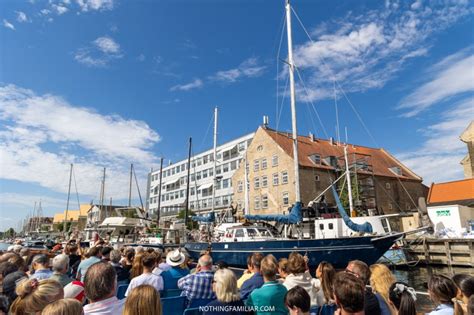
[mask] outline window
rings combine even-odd
[[[254,208],[255,210],[259,210],[260,208],[260,197],[258,196],[254,198]]]
[[[196,180],[200,180],[201,178],[201,172],[197,172],[196,175]]]
[[[272,158],[272,167],[278,166],[278,157],[277,155],[273,155]]]
[[[245,150],[245,142],[242,142],[238,144],[238,151],[241,152]]]
[[[392,204],[390,202],[388,205],[388,209],[392,210],[393,208]]]
[[[243,229],[237,229],[235,233],[235,237],[237,238],[238,237],[244,237],[244,233]]]
[[[260,179],[259,177],[255,177],[254,180],[254,188],[256,189],[260,188]]]
[[[250,228],[248,230],[247,228],[247,233],[248,237],[252,238],[256,238],[254,237],[258,236],[256,229]]]
[[[199,166],[202,164],[202,161],[200,157],[198,160],[197,158],[196,165]]]
[[[264,188],[268,186],[268,177],[266,176],[262,176],[261,181],[261,187]]]
[[[318,182],[320,181],[320,179],[319,175],[315,175],[315,181]]]
[[[186,169],[186,164],[182,164],[181,167],[181,171],[185,171]]]
[[[282,197],[283,195],[282,201],[283,199],[283,205],[289,205],[289,193],[287,192],[283,192]]]
[[[268,197],[265,193],[265,195],[262,195],[262,209],[267,209],[268,207]]]
[[[207,178],[208,176],[208,170],[203,170],[202,173],[202,178]]]
[[[261,169],[263,170],[267,168],[267,159],[265,158],[264,157],[261,161]]]
[[[223,173],[225,173],[229,171],[229,164],[227,163],[223,165]]]
[[[391,189],[391,184],[387,182],[386,185],[386,189]]]
[[[254,169],[255,173],[257,171],[259,171],[259,160],[254,160]]]
[[[207,171],[209,172],[209,176],[213,176],[213,169],[211,168]]]
[[[230,200],[229,196],[223,196],[222,199],[223,201],[223,205],[228,205]]]
[[[203,164],[204,164],[208,163],[209,157],[208,159],[208,155],[207,155],[203,157]]]
[[[221,166],[216,166],[216,175],[222,174],[221,173],[222,169],[221,171]]]
[[[322,224],[319,224],[319,226],[320,230],[324,230],[324,224],[320,223]]]
[[[281,174],[282,180],[282,184],[287,184],[288,182],[288,173],[287,171],[283,171]]]
[[[334,229],[333,223],[329,223],[328,226],[329,229],[332,230]]]
[[[315,164],[320,165],[321,163],[321,156],[318,154],[311,154],[309,157],[311,161]]]
[[[260,145],[257,147],[257,151],[259,152],[263,151],[263,147],[264,146]]]
[[[278,173],[274,173],[272,177],[273,177],[273,185],[275,186],[279,184],[279,175]]]
[[[235,170],[237,167],[237,161],[232,161],[230,164],[230,168],[231,170]]]
[[[229,186],[229,179],[224,179],[222,182],[222,188],[228,188]]]
[[[238,192],[242,192],[243,190],[243,181],[238,181],[238,185],[237,188]]]

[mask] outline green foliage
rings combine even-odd
[[[10,238],[14,237],[16,233],[15,232],[13,228],[11,228],[7,229],[4,233],[4,237],[6,238]]]
[[[340,194],[340,199],[343,206],[349,216],[351,215],[349,207],[350,207],[349,201],[347,181],[343,180],[340,180],[338,186]],[[356,178],[353,174],[353,176],[351,176],[351,189],[353,201],[354,201],[357,195],[357,189]]]
[[[191,217],[196,215],[193,211],[189,210],[188,211],[187,228],[190,230],[197,229],[198,227],[198,226],[197,222],[192,221],[191,218]],[[177,216],[178,219],[183,219],[184,221],[185,215],[185,210],[183,209],[184,210],[180,210]]]
[[[57,229],[59,232],[63,232],[64,231],[64,227],[63,222],[59,223],[58,222]],[[69,231],[71,228],[72,222],[67,222],[66,229],[66,231]]]

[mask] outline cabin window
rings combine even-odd
[[[261,161],[261,169],[263,170],[267,168],[267,159],[265,158],[264,157]]]
[[[273,155],[272,158],[272,167],[278,166],[278,157],[277,155]]]
[[[275,173],[271,176],[273,176],[273,185],[275,186],[279,184],[279,177],[278,173]]]
[[[259,160],[254,160],[254,169],[255,173],[257,171],[259,171],[259,167],[260,163],[259,165]]]
[[[329,229],[332,230],[334,229],[333,223],[329,223],[328,226]]]
[[[319,225],[319,229],[322,230],[324,230],[324,224],[320,223]]]
[[[235,236],[236,238],[239,237],[241,238],[244,237],[244,231],[241,229],[237,229],[235,233]]]
[[[288,204],[289,206],[289,193],[287,192],[283,192],[282,197],[283,195],[283,205],[287,206]]]
[[[255,177],[254,180],[254,189],[256,189],[260,188],[260,179],[259,177]]]
[[[266,176],[262,176],[261,185],[261,187],[265,188],[266,186],[267,188],[268,182],[268,177]]]
[[[247,233],[248,237],[253,238],[257,237],[258,235],[256,230],[254,229],[247,229]]]
[[[288,182],[288,173],[287,171],[283,171],[281,174],[282,180],[282,184],[287,184]]]
[[[260,228],[258,230],[261,236],[264,237],[273,237],[273,236],[269,230]]]

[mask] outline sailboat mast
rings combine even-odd
[[[131,200],[132,186],[132,182],[133,168],[133,164],[131,164],[130,170],[129,187],[129,194],[128,207],[131,207]]]
[[[215,194],[217,183],[216,171],[217,155],[217,135],[218,119],[217,121],[218,115],[218,109],[219,108],[215,107],[214,112],[214,126],[213,147],[213,155],[214,159],[213,164],[213,177],[212,198],[212,212],[214,212],[215,208]]]
[[[104,167],[103,171],[103,175],[101,189],[101,196],[99,214],[99,215],[100,220],[102,216],[102,212],[104,209],[105,190],[106,168]],[[105,213],[105,218],[107,218],[107,213]]]
[[[162,183],[163,165],[163,157],[161,157],[160,161],[160,165],[159,182],[158,196],[157,215],[157,227],[159,228],[160,219],[161,209],[161,199]]]
[[[344,147],[344,154],[346,170],[346,178],[348,186],[348,190],[349,208],[349,215],[352,216],[353,207],[352,192],[351,179],[349,166],[348,161],[347,146],[347,142],[346,145]]]
[[[70,167],[70,171],[69,182],[68,193],[66,210],[63,229],[63,233],[66,235],[67,229],[67,223],[69,206],[70,198],[70,194],[72,178],[73,165],[71,162]]]
[[[189,145],[188,156],[187,167],[186,194],[185,206],[184,221],[184,229],[188,228],[187,227],[188,219],[189,201],[190,183],[190,177],[191,159],[192,139],[190,136],[189,141]]]
[[[291,104],[292,126],[293,148],[294,165],[295,181],[295,202],[300,202],[301,200],[300,192],[299,171],[298,144],[297,134],[296,111],[295,89],[294,82],[294,65],[292,49],[292,40],[291,17],[291,10],[290,1],[288,0],[286,2],[287,39],[288,45],[288,61],[290,84],[290,98]]]

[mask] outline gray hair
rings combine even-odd
[[[69,265],[69,258],[67,255],[63,254],[62,254],[55,257],[54,258],[52,263],[52,267],[53,271],[59,272],[63,272],[66,268],[66,271]]]
[[[143,246],[137,246],[135,249],[135,253],[143,253],[145,250]]]
[[[122,257],[121,254],[122,253],[118,250],[112,250],[110,254],[110,260],[114,263],[119,263]]]
[[[215,287],[214,289],[218,300],[226,303],[239,300],[240,298],[237,286],[237,280],[234,272],[227,268],[222,269],[218,269],[214,275]]]
[[[212,262],[212,257],[209,255],[204,255],[199,258],[198,263],[201,267],[205,267],[212,266],[213,260]]]
[[[32,263],[36,263],[42,265],[47,265],[49,262],[49,260],[47,256],[43,254],[38,254],[33,257]]]

